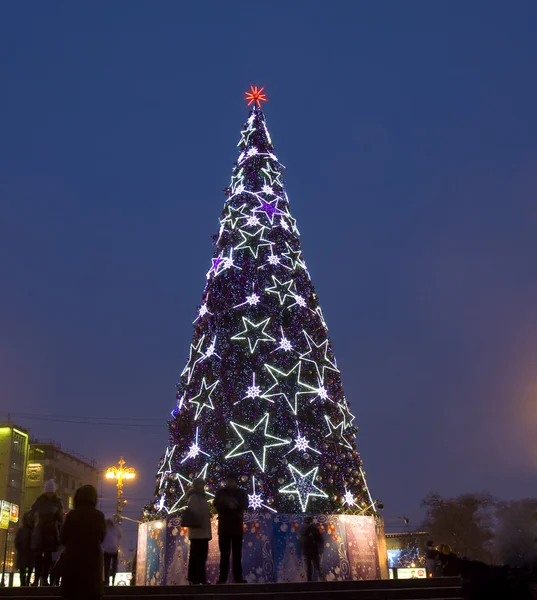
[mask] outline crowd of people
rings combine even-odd
[[[21,586],[61,586],[63,598],[70,600],[92,600],[102,597],[103,585],[108,585],[111,577],[113,583],[116,575],[121,529],[119,518],[106,519],[101,511],[97,510],[97,491],[92,485],[84,485],[76,491],[73,502],[73,509],[66,514],[61,500],[57,495],[54,479],[45,483],[44,492],[36,500],[28,513],[24,515],[15,539],[15,546],[17,555],[16,566],[20,574]]]
[[[57,496],[55,480],[49,480],[29,512],[25,514],[15,540],[17,559],[16,565],[20,575],[21,586],[61,586],[63,599],[92,600],[102,597],[103,587],[114,583],[117,572],[119,547],[122,535],[120,520],[116,517],[105,518],[102,512],[97,509],[97,491],[92,485],[84,485],[76,491],[73,502],[73,509],[66,514],[61,499]],[[218,515],[218,542],[220,553],[220,569],[217,584],[227,583],[231,568],[234,583],[246,583],[242,570],[243,517],[248,505],[248,493],[239,486],[239,479],[237,473],[229,473],[224,486],[215,493],[214,507]],[[190,546],[188,569],[188,580],[191,585],[207,584],[206,568],[211,530],[211,511],[205,491],[205,480],[197,478],[187,494],[188,504],[182,515],[183,526],[187,527]],[[311,517],[305,517],[301,540],[308,581],[312,580],[314,573],[319,581],[323,578],[320,563],[323,546],[322,535]]]
[[[214,500],[214,506],[218,516],[218,542],[220,553],[220,563],[218,584],[228,583],[230,564],[234,583],[246,583],[242,569],[243,515],[248,506],[248,496],[246,491],[239,487],[239,479],[237,474],[233,472],[228,474],[225,485],[217,491]],[[193,488],[187,493],[188,505],[182,517],[182,525],[188,528],[188,534],[190,541],[190,548],[188,568],[188,580],[191,585],[200,585],[207,584],[206,570],[209,542],[212,538],[211,525],[211,513],[205,491],[205,482],[201,477],[193,480]],[[320,563],[323,546],[322,535],[311,517],[306,517],[301,535],[302,551],[305,562],[308,582],[312,580],[315,572],[318,581],[323,579]]]

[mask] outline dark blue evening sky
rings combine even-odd
[[[216,231],[246,109],[241,96],[250,83],[265,85],[270,101],[264,110],[279,159],[287,166],[286,179],[291,208],[301,230],[304,253],[327,320],[346,391],[360,426],[358,439],[373,495],[385,501],[387,518],[406,513],[417,522],[420,498],[431,489],[447,495],[483,489],[507,497],[535,495],[537,472],[537,202],[537,36],[537,4],[532,1],[283,1],[259,2],[2,2],[0,13],[0,412],[87,417],[84,425],[17,416],[38,437],[53,438],[107,466],[122,455],[139,470],[140,481],[130,488],[132,517],[153,491],[155,466],[167,443],[166,419],[174,405],[174,386],[187,357],[194,318],[212,253],[211,236]],[[98,424],[104,416],[118,418],[119,428]]]

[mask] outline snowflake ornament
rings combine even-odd
[[[251,215],[246,221],[246,226],[250,226],[252,227],[260,225],[260,221],[258,217],[255,215]]]
[[[256,305],[260,302],[260,297],[256,294],[254,293],[249,296],[246,297],[246,303],[251,306],[255,306]]]

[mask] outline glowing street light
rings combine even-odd
[[[106,479],[117,481],[117,515],[119,516],[127,500],[122,500],[123,490],[123,480],[131,480],[135,478],[136,474],[135,469],[131,467],[126,468],[124,460],[122,456],[118,462],[119,468],[114,466],[108,468],[105,475]]]

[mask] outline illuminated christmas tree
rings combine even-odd
[[[149,519],[175,513],[186,505],[186,490],[196,476],[205,477],[209,494],[213,494],[231,470],[238,472],[249,494],[251,509],[290,513],[366,513],[374,511],[355,441],[357,429],[344,393],[323,314],[301,251],[299,232],[282,182],[283,168],[276,156],[260,104],[266,99],[262,89],[252,87],[246,97],[252,109],[240,135],[239,151],[215,241],[216,247],[195,321],[189,357],[177,387],[177,405],[172,414],[169,445],[158,469],[155,501],[145,511]]]

